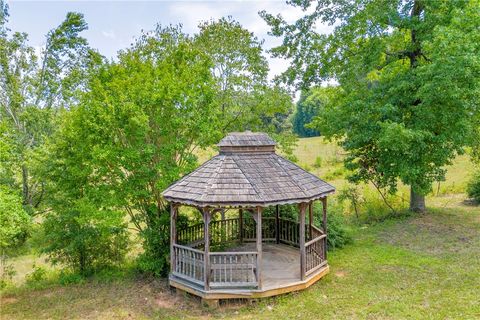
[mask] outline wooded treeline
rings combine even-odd
[[[62,263],[86,274],[102,266],[119,263],[125,254],[129,235],[127,229],[135,229],[143,239],[143,254],[137,259],[142,270],[165,276],[167,270],[169,207],[160,194],[168,185],[197,166],[197,151],[213,146],[229,131],[267,131],[279,141],[281,148],[289,155],[294,138],[289,118],[294,106],[287,91],[267,79],[269,69],[260,40],[231,18],[201,23],[197,34],[188,35],[178,26],[157,26],[154,30],[141,34],[130,47],[120,51],[115,60],[108,60],[91,47],[81,33],[88,27],[81,13],[68,13],[63,23],[46,35],[46,43],[39,56],[28,43],[28,35],[8,30],[8,7],[2,2],[0,49],[1,87],[1,199],[10,205],[4,212],[12,221],[7,224],[21,229],[10,231],[17,239],[9,239],[3,248],[12,247],[28,234],[28,221],[40,215],[46,238],[44,251],[54,263]]]
[[[434,182],[444,180],[446,167],[454,157],[471,147],[475,156],[479,141],[480,53],[480,14],[478,1],[369,0],[361,3],[340,1],[291,1],[292,5],[307,9],[307,14],[291,25],[280,16],[262,12],[262,16],[271,27],[271,34],[283,38],[283,43],[270,51],[273,56],[289,59],[291,67],[273,82],[267,79],[269,68],[260,39],[229,17],[201,23],[197,34],[187,35],[180,26],[161,26],[140,35],[131,46],[120,51],[115,59],[107,60],[81,35],[88,26],[81,13],[68,13],[64,21],[46,35],[44,48],[38,53],[28,42],[28,35],[8,29],[8,6],[0,0],[0,235],[2,251],[7,252],[26,239],[33,219],[41,222],[45,235],[44,251],[53,260],[88,275],[98,268],[122,262],[128,247],[130,229],[136,229],[143,242],[143,252],[137,260],[141,270],[164,276],[167,272],[169,207],[161,196],[161,190],[197,166],[197,151],[211,146],[228,132],[248,130],[269,132],[278,142],[284,153],[290,157],[295,136],[321,135],[337,141],[348,154],[345,163],[353,183],[369,182],[383,194],[396,192],[399,181],[411,187],[411,210],[425,210],[424,197]],[[320,34],[315,31],[317,22],[335,25],[332,34]],[[301,90],[302,94],[296,108],[286,87]]]

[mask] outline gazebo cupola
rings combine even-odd
[[[334,192],[334,187],[275,153],[275,141],[266,134],[247,132],[231,133],[219,142],[219,154],[206,162],[197,169],[173,184],[162,193],[171,204],[171,264],[170,285],[200,296],[205,299],[263,297],[305,288],[319,279],[328,272],[326,257],[326,196]],[[203,223],[176,231],[176,219],[181,205],[194,206],[202,213]],[[283,218],[279,213],[279,205],[294,204],[298,206],[298,217],[295,221]],[[323,205],[321,228],[313,225],[313,203],[319,199]],[[275,207],[268,215],[262,214],[265,207]],[[228,251],[210,250],[219,247],[224,249],[228,246]],[[225,219],[225,210],[229,211],[230,217]],[[308,211],[308,227],[305,221]],[[215,215],[222,212],[221,218]]]

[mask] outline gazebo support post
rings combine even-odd
[[[243,243],[243,234],[244,236],[243,229],[243,210],[241,207],[239,210],[239,242],[242,243]]]
[[[279,244],[280,242],[280,220],[279,205],[276,205],[276,209],[275,224],[275,230],[276,244]]]
[[[255,220],[256,220],[256,243],[257,255],[256,272],[256,276],[258,285],[258,289],[261,289],[262,287],[261,270],[262,272],[262,207],[256,207],[255,214],[253,215]]]
[[[327,232],[327,197],[325,197],[320,200],[322,200],[323,214],[322,225],[323,223],[323,230],[324,234],[328,237]],[[325,261],[327,258],[327,238],[325,238],[324,245],[324,251]]]
[[[172,203],[171,202],[170,209],[170,269],[172,273],[175,271],[175,266],[176,260],[174,248],[174,243],[175,245],[177,240],[176,229],[176,221],[178,209],[176,204]]]
[[[309,235],[308,240],[312,240],[314,238],[313,235],[313,226],[312,228],[313,222],[313,201],[311,201],[308,206],[309,212]]]
[[[209,291],[209,278],[210,274],[209,255],[209,249],[210,241],[209,232],[210,218],[211,220],[210,212],[208,208],[205,208],[201,211],[203,212],[204,226],[204,285],[205,291]]]
[[[301,281],[305,280],[306,268],[306,258],[305,237],[305,224],[306,208],[307,204],[305,203],[300,203],[299,207],[300,211],[299,217],[300,223],[299,237],[300,255],[300,271]]]

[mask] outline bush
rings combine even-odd
[[[331,250],[344,247],[346,245],[352,243],[353,239],[350,231],[344,217],[341,212],[341,207],[337,206],[335,203],[331,203],[328,208],[327,213],[327,244],[328,250]],[[318,227],[322,227],[322,222],[323,212],[322,204],[317,202],[314,206],[314,224]]]
[[[47,215],[43,224],[45,231],[47,246],[43,251],[48,254],[54,264],[60,263],[83,275],[89,275],[96,271],[121,263],[128,248],[128,235],[123,213],[117,211],[104,209],[100,210],[86,199],[82,199],[74,202],[70,208],[66,208],[60,212],[52,212]]]
[[[33,271],[25,276],[26,281],[27,285],[31,286],[33,285],[34,286],[35,284],[45,280],[46,274],[47,273],[45,269],[39,266],[36,266],[34,263],[33,267]]]
[[[6,187],[0,187],[0,249],[2,252],[8,249],[21,245],[27,238],[31,224],[31,219],[22,206],[22,198]]]
[[[322,157],[318,156],[316,158],[313,167],[314,165],[314,168],[318,169],[322,167]]]
[[[58,281],[59,279],[59,283],[63,285],[80,284],[85,282],[85,277],[80,274],[73,272],[61,272]]]
[[[469,182],[467,186],[467,193],[468,197],[474,200],[475,202],[480,203],[480,171],[475,173]]]
[[[141,231],[140,235],[142,236],[144,242],[143,245],[144,251],[137,259],[137,266],[141,272],[150,274],[156,276],[167,276],[169,271],[170,243],[170,209],[168,206],[164,212],[158,213],[157,208],[152,207],[148,212],[149,219],[149,223],[148,227]],[[183,215],[177,215],[177,230],[184,228],[188,225],[188,219]]]

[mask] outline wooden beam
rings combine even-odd
[[[312,228],[313,222],[313,201],[311,201],[308,206],[309,212],[309,238],[310,240],[314,238],[313,235],[313,226]]]
[[[241,207],[239,210],[239,240],[241,244],[243,241],[244,232],[243,227],[243,210]]]
[[[321,199],[322,200],[323,212],[323,220],[322,218],[323,230],[324,234],[328,237],[327,232],[327,199],[326,197]],[[325,240],[324,243],[324,251],[325,259],[327,259],[327,240]]]
[[[262,265],[262,207],[257,207],[256,210],[256,221],[257,226],[256,231],[257,235],[256,239],[257,257],[257,264],[256,269],[257,277],[258,289],[262,289],[262,281],[261,277]]]
[[[276,244],[279,244],[280,242],[280,218],[279,205],[276,205],[276,214],[275,219],[276,217],[275,224],[275,230]]]
[[[173,274],[176,260],[174,259],[176,259],[174,251],[174,243],[175,245],[177,240],[176,229],[176,221],[178,209],[176,204],[172,203],[170,205],[170,270]]]
[[[211,218],[210,214],[210,210],[208,208],[204,208],[203,210],[204,228],[204,281],[205,291],[209,291],[210,273],[209,248],[210,243],[209,230],[210,220]]]
[[[300,222],[299,231],[299,235],[300,257],[300,269],[301,281],[305,280],[306,272],[306,259],[305,238],[305,224],[306,208],[307,204],[305,203],[300,203],[299,206],[299,212],[300,210],[299,218]]]

